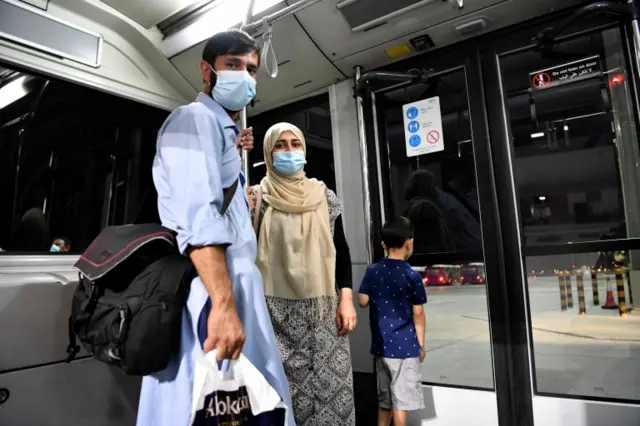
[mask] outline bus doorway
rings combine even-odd
[[[636,257],[640,256],[639,220],[640,146],[638,142],[638,70],[634,44],[640,40],[627,6],[599,2],[575,10],[407,60],[376,71],[364,72],[356,89],[363,105],[371,178],[373,247],[379,246],[380,226],[389,217],[406,214],[415,224],[416,251],[409,262],[421,271],[447,264],[462,265],[463,282],[467,271],[477,271],[478,285],[428,286],[427,325],[428,356],[422,368],[423,384],[431,390],[436,413],[427,413],[434,424],[447,424],[437,414],[439,386],[473,390],[469,401],[458,400],[459,406],[475,406],[473,401],[489,394],[497,403],[476,410],[495,419],[481,424],[520,425],[564,424],[557,416],[571,420],[572,424],[598,425],[603,418],[639,422],[640,383],[637,371],[640,335],[631,297],[640,282]],[[610,14],[590,14],[607,9]]]

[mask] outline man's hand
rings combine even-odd
[[[207,331],[207,337],[203,347],[205,354],[216,349],[216,357],[219,362],[225,359],[238,360],[245,341],[245,335],[242,324],[237,313],[234,300],[225,302],[221,301],[212,301],[212,308],[208,316]]]
[[[357,324],[357,315],[353,303],[352,290],[344,287],[341,292],[339,305],[336,314],[336,323],[339,330],[339,335],[342,336],[346,335],[354,330]]]
[[[220,361],[227,359],[235,359],[239,358],[245,339],[243,327],[237,312],[232,287],[232,283],[226,267],[225,256],[225,250],[223,246],[207,246],[203,247],[189,247],[188,253],[211,300],[212,306],[207,323],[207,337],[203,346],[205,353],[216,349],[216,358]]]
[[[253,131],[252,126],[246,129],[239,132],[237,136],[237,148],[240,153],[243,149],[250,152],[253,149],[254,143]]]

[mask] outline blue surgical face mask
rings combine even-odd
[[[60,246],[59,248],[57,245],[53,244],[50,248],[50,252],[54,252],[56,253],[61,252]]]
[[[226,109],[235,112],[240,111],[249,104],[256,95],[256,80],[245,70],[240,71],[230,70],[222,70],[216,71],[211,69],[217,76],[215,85],[212,90],[212,98]]]
[[[278,173],[288,176],[292,176],[301,171],[306,162],[304,151],[281,151],[273,154],[274,168]]]

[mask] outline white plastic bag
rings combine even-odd
[[[215,351],[205,354],[200,350],[195,360],[194,383],[191,414],[191,426],[288,426],[286,420],[286,412],[287,408],[276,391],[250,361],[242,355],[237,361],[230,361],[228,370],[224,372],[220,371],[216,358]]]

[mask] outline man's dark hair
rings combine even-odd
[[[405,200],[409,202],[418,197],[425,197],[433,201],[436,200],[437,192],[435,177],[431,171],[424,169],[417,169],[410,177],[405,186]]]
[[[260,59],[260,49],[254,39],[247,32],[237,29],[228,29],[213,36],[208,40],[203,50],[202,59],[213,66],[217,57],[224,55],[243,55],[255,51]]]
[[[71,242],[69,238],[62,236],[58,236],[58,237],[54,239],[54,241],[59,240],[61,240],[65,245],[69,247],[71,246]]]
[[[414,231],[411,222],[406,217],[398,217],[388,222],[383,226],[382,235],[382,240],[387,249],[397,249],[403,247],[407,240],[413,238]]]

